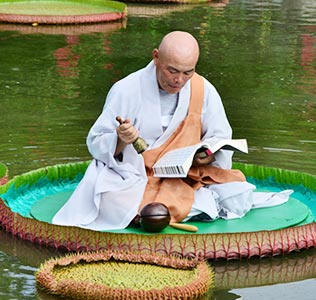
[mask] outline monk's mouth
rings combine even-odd
[[[170,85],[171,88],[176,89],[182,88],[182,86],[181,85],[177,86]]]

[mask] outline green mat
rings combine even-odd
[[[309,208],[303,203],[295,198],[291,197],[287,203],[272,207],[252,209],[247,215],[240,219],[226,220],[220,219],[209,222],[188,222],[188,224],[196,225],[199,229],[196,234],[225,233],[248,232],[252,232],[266,230],[276,230],[293,226],[307,224],[313,222],[314,218]],[[37,220],[51,223],[53,217],[72,194],[72,190],[67,191],[62,191],[42,198],[33,205],[30,211],[30,215]],[[111,231],[111,232],[124,233],[131,233],[144,234],[145,232],[140,228],[127,228],[127,229]],[[169,227],[168,227],[161,232],[169,235],[174,233],[179,234],[190,234],[190,233]]]

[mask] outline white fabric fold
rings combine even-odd
[[[260,208],[272,206],[280,205],[287,202],[290,196],[294,191],[290,189],[286,190],[285,190],[278,192],[255,192],[254,194],[252,207],[255,208]]]

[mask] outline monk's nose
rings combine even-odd
[[[180,76],[175,77],[175,83],[180,84],[181,84],[185,81],[184,80],[183,76],[179,75]]]

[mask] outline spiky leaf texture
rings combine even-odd
[[[209,266],[205,261],[190,260],[172,256],[153,255],[137,253],[127,253],[109,252],[105,251],[67,255],[61,258],[54,258],[49,260],[42,264],[36,274],[36,280],[46,290],[51,293],[74,299],[121,299],[132,299],[136,300],[151,299],[196,299],[208,293],[213,285],[213,279],[214,275]]]

